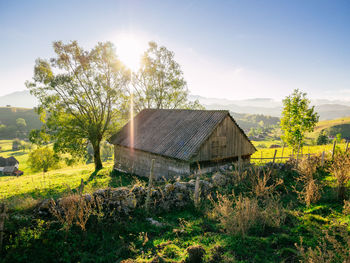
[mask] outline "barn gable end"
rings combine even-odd
[[[226,118],[218,125],[212,133],[207,139],[201,146],[197,154],[193,157],[192,161],[200,161],[221,160],[229,158],[234,158],[250,156],[256,149],[242,131],[239,127],[233,120],[229,114],[228,114]]]

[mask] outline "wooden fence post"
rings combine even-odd
[[[323,150],[322,155],[321,162],[322,168],[324,165],[325,151],[324,152]]]
[[[196,208],[198,208],[199,202],[199,183],[201,172],[200,166],[199,163],[197,163],[198,167],[198,171],[197,173],[195,186],[194,195],[194,203]]]
[[[334,159],[335,149],[336,143],[336,139],[334,139],[333,147],[332,152],[332,161]]]
[[[150,173],[148,186],[146,199],[145,203],[147,214],[149,211],[150,199],[153,183],[153,178],[154,164],[155,160],[153,158],[151,162]]]
[[[283,145],[281,157],[281,164],[283,161],[283,157],[285,145],[285,142]]]
[[[273,160],[273,165],[275,162],[276,155],[277,153],[277,149],[275,149]]]
[[[5,219],[7,219],[8,218],[7,209],[6,205],[0,203],[0,253],[2,250],[3,239],[4,231],[4,225]]]
[[[345,152],[349,151],[348,150],[349,141],[347,141],[346,146]]]

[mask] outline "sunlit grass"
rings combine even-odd
[[[290,147],[285,147],[283,151],[283,147],[279,148],[261,148],[257,147],[259,144],[263,144],[267,147],[268,147],[273,144],[277,144],[281,145],[281,143],[276,143],[280,141],[253,141],[253,144],[256,146],[258,151],[253,154],[252,156],[252,160],[253,162],[260,161],[253,158],[273,158],[275,151],[276,150],[277,150],[276,157],[276,161],[280,162],[282,160],[277,158],[282,156],[282,150],[283,152],[283,157],[287,157],[292,155],[293,151]],[[310,153],[310,155],[315,154],[322,154],[323,151],[325,151],[325,155],[331,155],[333,147],[333,144],[330,144],[326,145],[305,146],[300,150],[300,154],[306,154],[306,155]],[[346,143],[336,144],[337,149],[345,150],[346,148]],[[296,156],[296,152],[294,152],[294,156]],[[272,160],[268,160],[266,161],[270,161]],[[286,160],[285,158],[284,161]]]

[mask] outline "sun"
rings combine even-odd
[[[132,34],[123,34],[119,36],[118,36],[115,42],[117,54],[120,60],[130,69],[135,72],[139,69],[141,57],[143,53],[144,53],[146,49],[146,45],[143,40]]]

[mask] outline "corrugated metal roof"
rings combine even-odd
[[[113,144],[132,148],[161,155],[182,160],[189,160],[202,144],[229,113],[228,111],[196,110],[144,109],[138,115],[134,117],[134,145],[131,144],[130,127],[130,122],[125,125],[119,132],[111,137],[109,141]]]

